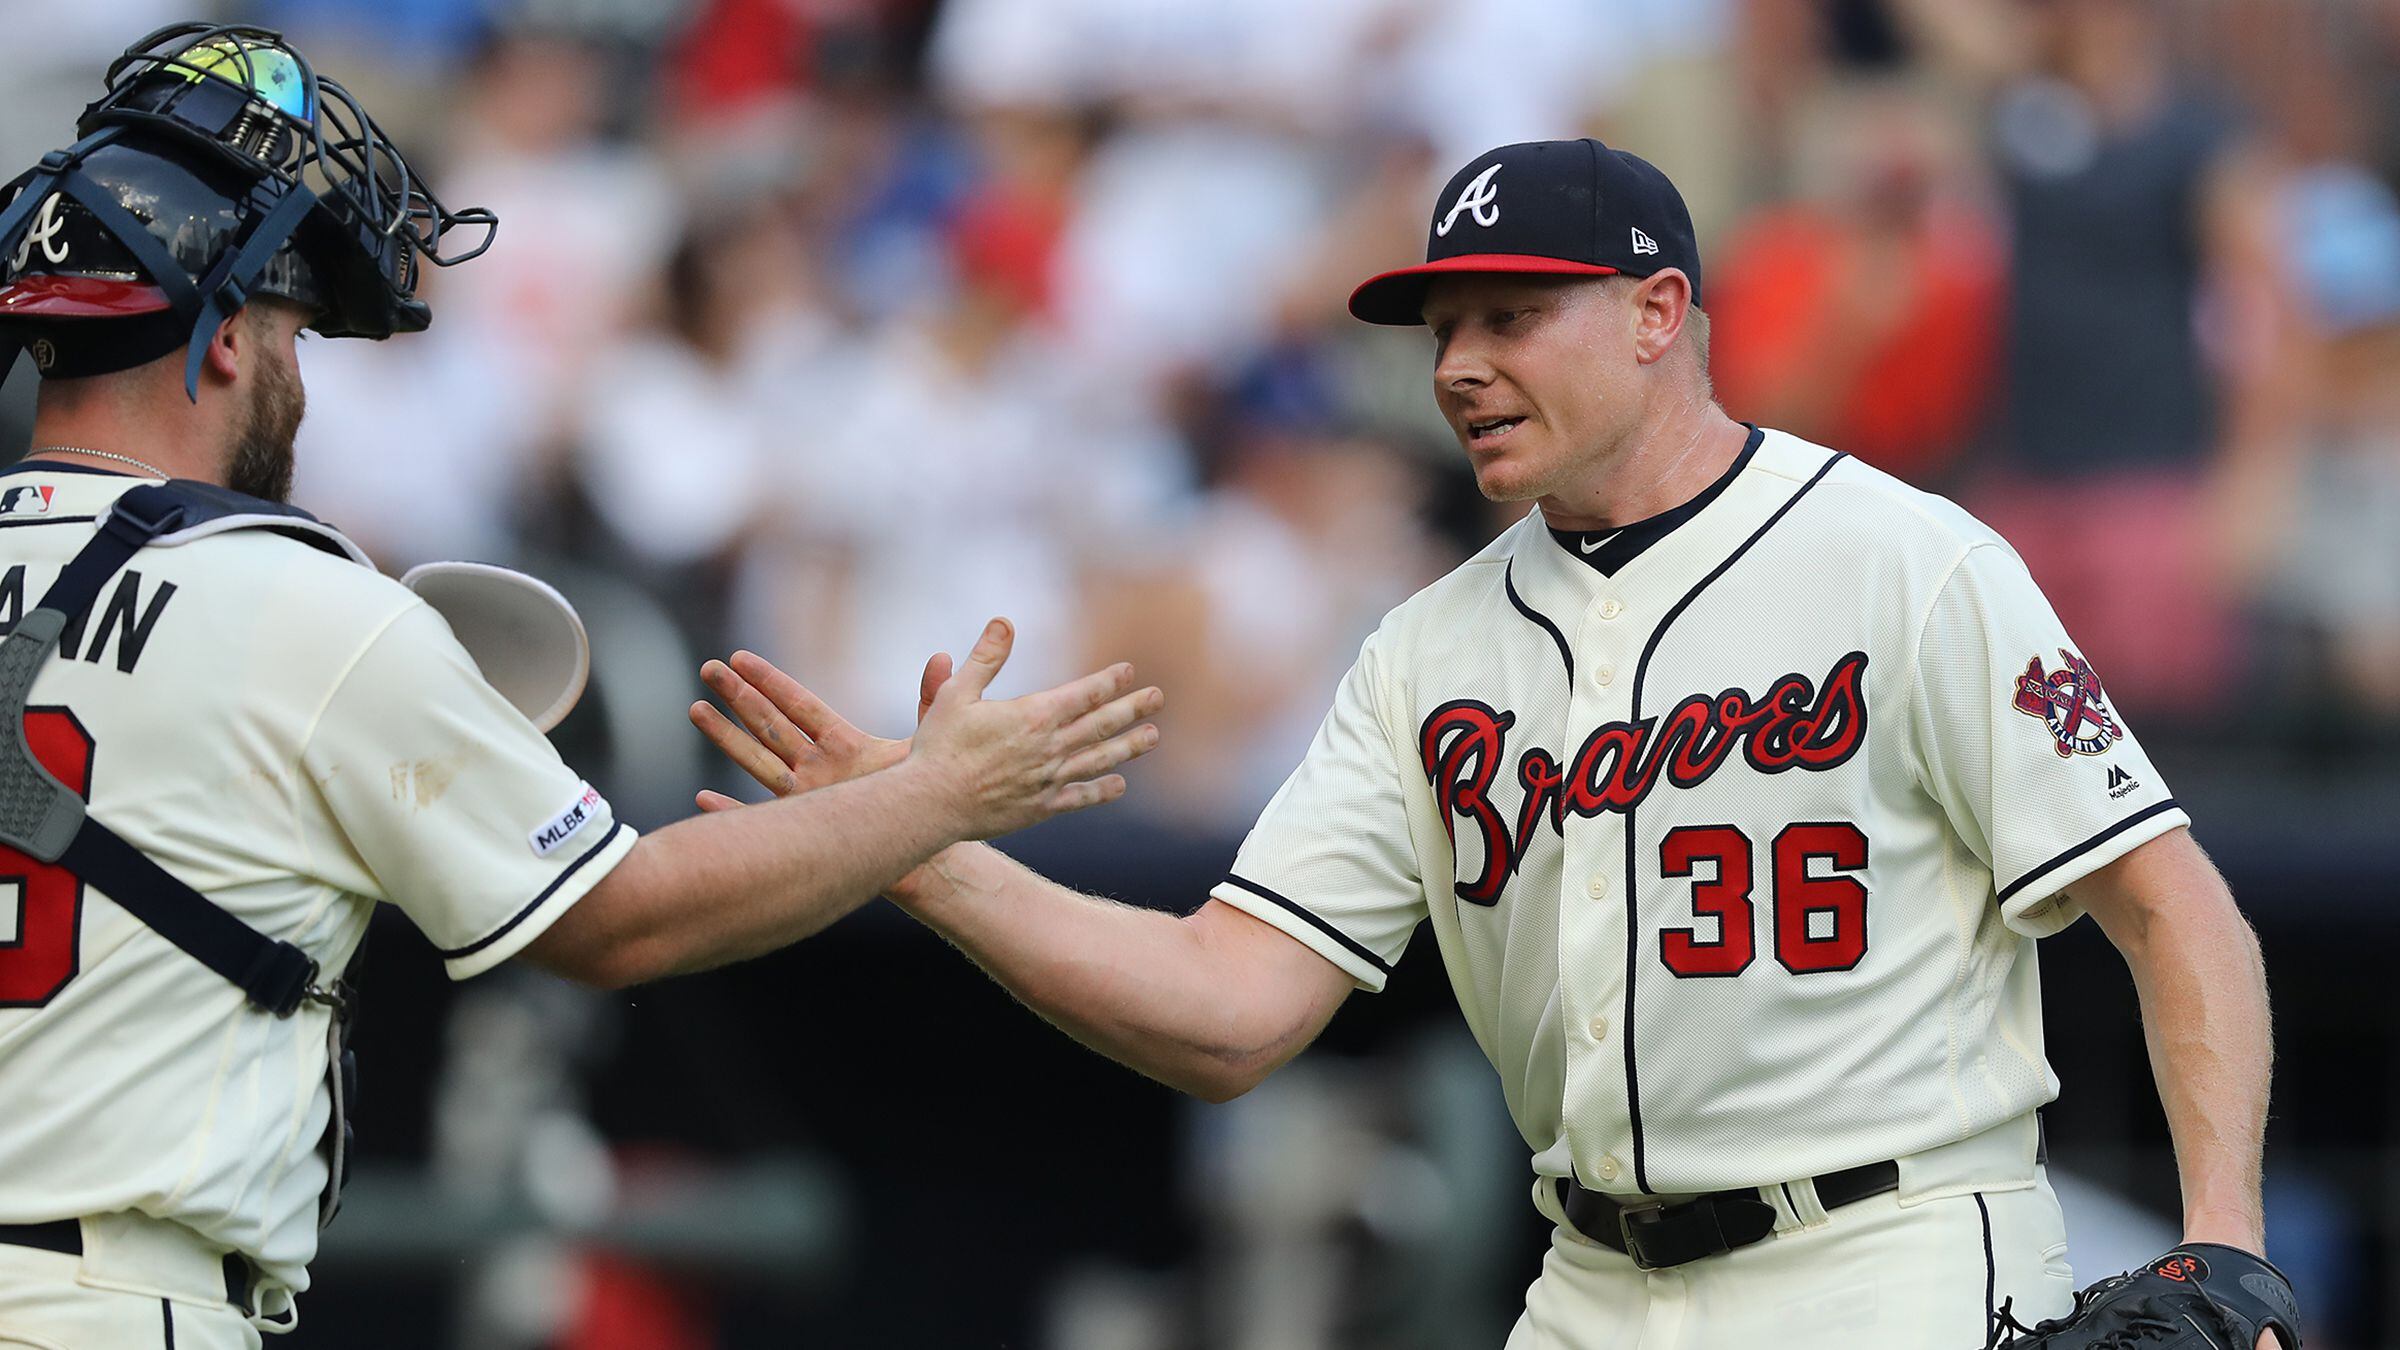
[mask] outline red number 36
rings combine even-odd
[[[1866,953],[1866,887],[1851,874],[1865,869],[1869,841],[1854,824],[1810,822],[1790,825],[1777,835],[1770,852],[1774,950],[1778,961],[1795,975],[1855,969]],[[1694,916],[1715,918],[1715,937],[1704,938],[1697,927],[1667,928],[1660,933],[1661,960],[1675,974],[1693,977],[1737,976],[1755,960],[1753,845],[1744,831],[1729,825],[1684,826],[1671,831],[1661,843],[1661,874],[1671,878],[1691,878]],[[1811,865],[1821,860],[1834,875],[1811,875]],[[1713,863],[1713,876],[1700,876],[1701,863]],[[1822,925],[1811,925],[1816,916],[1826,916]]]

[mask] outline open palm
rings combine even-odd
[[[790,796],[850,780],[896,764],[907,756],[912,742],[873,736],[854,726],[798,681],[754,653],[739,650],[727,661],[709,661],[701,668],[702,681],[732,709],[739,725],[706,699],[693,703],[688,713],[693,724],[734,763],[777,796]],[[921,677],[918,717],[921,721],[953,669],[947,653],[931,657]],[[737,798],[704,789],[695,799],[702,811],[720,811],[743,805]]]

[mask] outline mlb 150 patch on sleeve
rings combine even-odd
[[[579,785],[578,795],[572,803],[529,833],[529,843],[537,856],[546,858],[565,846],[607,810],[605,799],[587,781]]]

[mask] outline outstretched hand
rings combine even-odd
[[[737,650],[728,661],[710,660],[700,669],[703,682],[732,709],[739,726],[708,700],[695,701],[688,710],[691,722],[737,766],[778,796],[796,795],[896,765],[909,754],[910,740],[875,737],[854,726],[798,681],[755,653]],[[920,723],[953,669],[948,654],[935,654],[921,676],[917,716]],[[702,790],[695,803],[706,812],[729,810],[744,803],[721,792]]]
[[[1123,796],[1127,784],[1115,770],[1156,746],[1158,730],[1142,721],[1163,707],[1164,694],[1154,687],[1132,691],[1132,667],[1123,663],[1044,692],[1006,701],[986,700],[983,694],[1007,660],[1015,635],[1005,620],[993,620],[955,673],[945,655],[932,658],[920,679],[919,732],[912,740],[889,740],[862,733],[790,676],[750,652],[703,666],[703,679],[734,711],[739,727],[706,701],[692,705],[691,721],[731,759],[777,795],[793,795],[916,759],[942,786],[965,838],[988,838]],[[723,810],[741,803],[720,793],[702,792],[697,802],[704,811]]]
[[[1013,648],[1014,629],[1005,619],[993,619],[952,677],[935,690],[911,745],[910,759],[922,762],[949,791],[965,839],[986,839],[1030,826],[1052,817],[1119,799],[1127,781],[1113,770],[1156,747],[1159,732],[1141,720],[1163,707],[1164,694],[1154,687],[1133,691],[1133,666],[1124,662],[1040,693],[1002,702],[982,697]]]

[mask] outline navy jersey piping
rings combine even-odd
[[[1983,1254],[1986,1278],[1984,1292],[1983,1320],[1988,1338],[1998,1305],[1996,1258],[1990,1214],[1983,1192],[1973,1192],[1979,1214]]]
[[[2031,883],[2137,825],[2167,811],[2179,809],[2179,803],[2172,797],[2133,814],[2035,867],[1998,892],[1996,901],[2003,904]]]
[[[1646,1144],[1641,1120],[1637,1058],[1636,989],[1638,976],[1637,957],[1642,945],[1639,940],[1636,805],[1625,810],[1625,976],[1622,1026],[1628,1115],[1632,1138],[1635,1181],[1639,1191],[1652,1193],[1646,1170]],[[1629,718],[1637,724],[1641,721],[1640,702],[1648,665],[1669,629],[1698,596],[1726,572],[1787,515],[1847,455],[1837,451],[1748,537],[1669,609],[1650,636],[1637,663],[1631,688]]]
[[[50,472],[117,477],[135,479],[148,479],[148,475],[136,474],[98,466],[49,460],[22,459],[0,470],[0,476],[34,472]]]
[[[1226,882],[1285,909],[1334,940],[1344,948],[1368,963],[1387,976],[1393,971],[1391,964],[1317,914],[1275,891],[1228,872]]]
[[[1574,663],[1570,645],[1558,626],[1523,600],[1513,583],[1513,558],[1504,571],[1504,587],[1509,601],[1520,613],[1547,632],[1559,652],[1571,691],[1574,679]]]
[[[89,524],[97,520],[98,516],[88,515],[78,516],[32,517],[21,519],[0,519],[0,528],[16,528],[32,526],[77,523]]]
[[[1750,433],[1736,459],[1723,474],[1690,500],[1655,515],[1609,531],[1572,531],[1550,527],[1548,532],[1561,549],[1606,576],[1611,576],[1705,510],[1741,475],[1763,443],[1764,431],[1755,425],[1747,424]],[[1581,545],[1593,533],[1607,536],[1587,552]]]
[[[543,890],[518,912],[486,936],[460,949],[441,949],[439,954],[446,960],[454,960],[473,955],[503,938],[539,909],[560,887],[600,853],[626,828],[622,821],[616,821],[599,841],[558,874]]]

